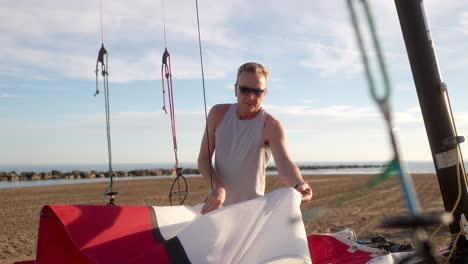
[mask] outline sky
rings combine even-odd
[[[306,0],[286,1],[228,1],[198,0],[207,107],[220,103],[235,103],[234,84],[237,67],[247,61],[261,62],[270,70],[269,91],[264,102],[264,108],[281,122],[286,130],[290,154],[295,162],[385,162],[393,156],[385,123],[369,92],[345,1]],[[107,164],[107,153],[104,92],[95,97],[95,63],[101,43],[100,2],[96,0],[69,1],[49,0],[10,1],[0,0],[0,153],[0,165],[93,164]],[[174,159],[169,115],[162,112],[161,58],[166,44],[171,55],[179,162],[196,162],[205,123],[204,97],[199,51],[195,1],[173,0],[163,2],[167,43],[164,39],[162,2],[143,0],[102,0],[103,41],[109,54],[110,121],[113,163],[172,163]],[[432,158],[394,2],[372,0],[371,6],[392,84],[391,103],[400,144],[400,152],[406,161],[428,161]],[[468,2],[456,0],[425,0],[424,4],[443,80],[447,85],[459,135],[468,135],[468,14]],[[462,143],[462,151],[468,150]]]

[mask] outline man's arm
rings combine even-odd
[[[212,181],[213,188],[206,200],[204,206],[201,211],[203,215],[222,206],[226,195],[224,187],[215,170],[212,164],[212,158],[215,148],[215,130],[221,114],[223,116],[223,105],[215,105],[209,112],[207,124],[203,137],[198,158],[198,167],[201,175],[211,183]]]
[[[279,177],[289,186],[294,188],[302,194],[302,201],[307,202],[311,200],[313,193],[310,187],[303,179],[299,169],[292,161],[288,152],[285,131],[281,123],[269,115],[267,118],[265,125],[264,132],[266,143],[270,146],[278,172]]]

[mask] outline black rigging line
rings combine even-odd
[[[164,0],[161,1],[162,5],[163,19],[163,24],[164,40],[165,48],[167,48],[167,44],[166,29],[165,15]]]
[[[196,8],[197,22],[198,36],[199,48],[200,60],[202,79],[203,90],[204,102],[204,107],[206,124],[205,133],[206,131],[207,141],[208,155],[210,155],[210,143],[209,138],[208,119],[207,106],[206,93],[203,62],[202,48],[201,39],[201,34],[199,16],[198,0],[195,0]],[[213,183],[212,166],[212,162],[210,158],[208,161],[208,165],[210,178],[210,182],[211,190],[213,190]]]
[[[102,0],[100,0],[100,16],[101,32],[101,43],[104,43],[103,30],[103,26],[102,11]]]

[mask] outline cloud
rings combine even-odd
[[[117,111],[111,113],[111,126],[118,128],[119,131],[137,130],[142,131],[146,129],[156,129],[160,127],[167,127],[168,132],[170,127],[170,116],[162,111],[153,112],[133,111]],[[68,115],[64,126],[71,129],[82,127],[101,130],[101,125],[105,120],[105,116],[102,114],[80,114],[76,115]],[[191,109],[176,109],[176,123],[179,131],[186,130],[190,130],[196,124],[201,122],[204,123],[204,110],[201,108],[195,108]]]
[[[338,105],[319,108],[267,105],[266,109],[282,122],[287,131],[290,149],[297,159],[310,161],[315,159],[346,160],[373,158],[377,159],[386,154],[365,155],[368,152],[381,152],[382,148],[386,149],[386,131],[379,113],[373,108]],[[63,121],[41,120],[24,122],[16,119],[3,119],[0,123],[0,129],[4,130],[5,146],[9,151],[0,152],[5,164],[14,162],[39,163],[53,160],[57,163],[67,163],[79,161],[83,163],[106,162],[107,154],[105,119],[104,114],[69,114],[62,116]],[[111,134],[114,162],[171,162],[173,157],[172,148],[172,139],[169,116],[159,111],[124,111],[126,112],[111,112]],[[194,161],[198,152],[199,144],[205,124],[203,107],[202,108],[181,109],[176,112],[176,123],[180,161]],[[404,112],[395,114],[395,118],[402,127],[401,133],[406,142],[413,142],[420,134],[415,134],[403,127],[410,122],[422,122],[407,112],[414,112],[409,109]],[[362,154],[353,153],[352,148],[358,148]],[[329,153],[325,156],[316,155],[322,151]],[[21,145],[13,139],[22,138]],[[316,151],[305,151],[312,148]],[[336,156],[331,155],[336,151]]]
[[[461,30],[463,33],[468,35],[468,11],[464,11],[460,16],[460,22]]]
[[[217,1],[211,0],[200,3],[199,10],[203,53],[206,70],[206,78],[221,79],[236,70],[232,65],[238,66],[247,57],[272,63],[290,55],[298,65],[319,73],[323,77],[342,75],[349,76],[361,72],[362,67],[344,2],[313,2],[307,1],[294,5],[286,5],[281,1],[272,1],[267,5],[245,1],[231,1],[221,4]],[[94,79],[92,71],[101,37],[99,3],[95,1],[66,2],[54,0],[49,0],[26,5],[20,2],[5,2],[0,9],[3,15],[0,19],[1,38],[0,47],[7,52],[6,59],[13,70],[3,67],[0,72],[6,75],[17,76],[19,72],[28,72],[27,76],[38,75],[49,80],[58,77],[89,80]],[[121,1],[103,2],[104,41],[109,52],[112,81],[125,82],[133,80],[159,79],[158,71],[164,44],[161,3],[147,0],[138,0],[133,2]],[[200,70],[195,5],[181,0],[165,1],[165,14],[167,43],[173,56],[175,73],[182,79],[200,78]],[[402,39],[393,2],[384,1],[373,3],[373,10],[380,30],[386,56],[394,64],[399,65],[405,55],[401,48]],[[451,8],[449,4],[439,4],[429,0],[431,8]],[[466,26],[466,15],[462,15],[461,24]]]
[[[298,23],[291,23],[290,31],[296,35],[291,41],[295,46],[295,50],[302,50],[302,56],[299,60],[299,64],[314,71],[327,78],[339,76],[349,77],[361,73],[363,69],[360,52],[356,43],[354,30],[351,24],[349,12],[347,7],[344,2],[323,2],[310,4],[310,9],[298,10],[287,10],[288,14],[293,14]],[[378,34],[383,48],[384,55],[391,64],[401,64],[402,58],[407,58],[400,45],[395,46],[391,43],[402,43],[401,33],[393,2],[383,1],[383,2],[372,2],[372,11],[377,19],[374,21],[377,25]],[[366,29],[366,23],[362,23],[362,28]],[[368,34],[364,34],[364,38],[368,39]],[[361,21],[364,16],[360,16]],[[370,50],[369,54],[374,53]],[[360,8],[360,4],[356,5]]]
[[[1,119],[0,128],[6,133],[2,134],[5,143],[0,154],[3,164],[15,163],[19,164],[58,163],[105,163],[107,159],[107,150],[105,118],[104,114],[73,114],[62,116],[60,121],[52,120],[35,120],[26,122],[18,119]],[[147,112],[130,111],[126,112],[112,112],[110,121],[112,149],[114,162],[171,162],[174,156],[173,151],[170,117],[160,111],[156,112]],[[196,158],[205,124],[204,115],[201,108],[177,111],[176,116],[177,136],[180,160],[193,162]],[[22,142],[17,142],[20,137]]]
[[[0,93],[0,99],[4,99],[15,98],[20,98],[20,96],[19,95],[11,94],[4,93]]]
[[[20,48],[10,47],[5,49],[6,54],[5,60],[13,64],[13,68],[2,67],[1,70],[4,74],[9,74],[16,77],[21,71],[23,77],[28,78],[31,74],[33,79],[43,79],[41,80],[53,79],[56,77],[64,77],[75,78],[92,79],[94,58],[85,55],[79,56],[77,54],[57,53],[53,51],[28,48]]]
[[[454,117],[457,123],[457,125],[462,125],[466,127],[468,126],[468,113],[466,112],[458,112],[454,114]]]
[[[313,108],[305,106],[285,106],[265,105],[265,109],[274,113],[291,116],[317,116],[325,118],[334,118],[340,120],[346,120],[365,119],[371,117],[377,117],[378,113],[370,107],[360,107],[340,105],[333,105],[325,107],[319,108]]]
[[[99,5],[94,1],[83,1],[75,3],[69,3],[58,1],[44,1],[39,4],[25,6],[21,3],[12,2],[1,6],[0,11],[4,15],[0,20],[0,28],[3,32],[0,46],[3,51],[3,60],[8,62],[10,68],[2,67],[0,71],[3,75],[17,76],[19,72],[29,72],[26,78],[35,73],[47,78],[62,77],[89,80],[93,79],[93,70],[101,37],[99,11]],[[114,73],[112,81],[125,82],[132,80],[158,79],[163,45],[163,30],[161,6],[153,1],[139,1],[131,3],[124,1],[112,1],[112,3],[103,3],[104,40],[109,53],[110,70]],[[228,52],[224,53],[210,51],[217,48],[235,50],[242,42],[241,36],[232,41],[233,29],[227,26],[227,22],[242,5],[235,3],[219,5],[213,2],[205,2],[206,8],[199,10],[204,16],[201,22],[202,28],[206,73],[206,78],[222,78],[231,68],[228,62],[239,61],[239,53]],[[169,47],[174,47],[174,67],[179,78],[200,78],[200,59],[198,55],[198,36],[196,26],[195,6],[184,1],[168,1],[166,18]]]
[[[396,124],[402,125],[407,124],[416,124],[423,125],[423,119],[420,112],[415,112],[414,110],[410,109],[405,112],[396,112],[393,114],[394,118]]]
[[[317,108],[313,108],[305,106],[283,106],[265,105],[265,109],[275,115],[281,116],[280,121],[287,122],[294,126],[295,131],[301,130],[291,123],[296,122],[300,124],[299,127],[300,127],[306,124],[308,120],[319,122],[323,125],[331,125],[335,126],[340,124],[348,126],[350,123],[370,126],[374,123],[384,124],[384,120],[381,113],[376,108],[370,107],[360,107],[345,105],[334,105]],[[393,112],[392,117],[394,119],[394,123],[400,126],[415,124],[416,125],[423,125],[423,121],[420,110],[415,107],[406,109],[405,111],[397,111]]]
[[[202,41],[206,70],[206,78],[221,79],[234,70],[232,66],[240,64],[247,53],[254,57],[259,54],[271,61],[288,54],[289,47],[298,49],[302,56],[297,62],[301,65],[319,72],[324,76],[342,73],[352,74],[360,70],[358,55],[350,39],[351,33],[348,19],[342,16],[347,12],[343,4],[329,3],[310,3],[304,1],[305,9],[275,1],[268,6],[258,3],[253,5],[264,12],[253,12],[254,8],[247,7],[247,1],[233,1],[221,4],[215,0],[202,2],[199,7]],[[0,18],[0,27],[4,33],[2,48],[7,51],[10,64],[34,72],[41,72],[48,78],[63,76],[69,78],[90,80],[94,77],[90,72],[97,53],[97,47],[101,37],[100,27],[99,6],[95,1],[83,1],[71,3],[50,0],[41,2],[41,5],[29,5],[13,2],[3,5],[0,11],[7,15]],[[103,15],[104,37],[109,54],[111,70],[114,72],[113,81],[126,82],[131,80],[156,79],[163,45],[163,29],[161,4],[146,0],[139,0],[135,2],[117,1],[103,4]],[[174,57],[174,65],[180,78],[196,78],[200,76],[195,6],[182,0],[166,1],[165,7],[167,40]],[[270,17],[278,19],[261,27],[244,27]],[[16,74],[4,68],[3,73]],[[276,37],[279,29],[284,37]],[[313,35],[307,32],[318,32]]]
[[[302,99],[301,103],[308,105],[311,104],[315,104],[319,102],[319,99],[315,99],[315,98],[313,99]]]
[[[19,2],[7,2],[3,1],[0,11],[3,15],[0,19],[0,28],[3,32],[11,34],[20,39],[25,37],[44,39],[51,36],[51,34],[66,33],[73,33],[82,34],[97,33],[96,25],[98,18],[96,11],[99,6],[90,6],[91,1],[81,1],[80,4],[71,2],[53,1],[31,1],[27,3]]]
[[[408,114],[409,113],[416,113],[420,115],[421,115],[421,110],[420,106],[414,106],[407,109]]]
[[[361,71],[361,66],[359,62],[359,53],[355,52],[356,51],[335,48],[321,44],[308,44],[304,47],[308,57],[298,62],[303,66],[319,72],[323,77],[334,76],[338,74],[345,73],[346,75],[355,74]]]

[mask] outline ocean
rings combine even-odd
[[[374,174],[379,173],[384,169],[381,167],[360,167],[367,165],[383,165],[386,163],[373,161],[371,162],[298,162],[297,166],[317,166],[322,167],[327,166],[327,168],[313,169],[307,169],[301,170],[302,174],[306,175],[340,174],[344,175],[355,174]],[[35,172],[48,172],[52,170],[67,172],[75,170],[84,171],[88,171],[92,170],[99,171],[108,171],[108,164],[61,164],[59,165],[0,165],[0,171],[8,172],[13,171],[17,173],[34,171]],[[27,187],[64,184],[86,183],[107,181],[110,179],[95,178],[97,179],[68,179],[50,180],[28,181],[0,181],[0,188]],[[157,169],[155,168],[169,169],[174,165],[170,163],[141,163],[135,164],[117,163],[112,165],[114,171],[122,170],[127,171],[138,169]],[[408,173],[423,173],[434,174],[435,170],[432,162],[416,161],[406,163]],[[141,177],[119,177],[113,178],[117,181],[141,179],[156,178],[149,176]],[[196,163],[180,163],[180,167],[187,168],[197,168]],[[356,165],[359,167],[347,168],[340,168],[337,166],[353,166]],[[267,175],[276,175],[276,171],[268,171]],[[195,177],[200,175],[183,175],[189,177]],[[158,176],[159,179],[165,176]]]
[[[39,165],[0,165],[0,171],[8,172],[13,171],[17,173],[26,172],[50,172],[51,170],[55,170],[63,172],[67,172],[75,170],[82,171],[88,171],[92,170],[97,171],[108,171],[108,164],[61,164]],[[114,163],[112,166],[114,171],[128,171],[138,169],[154,169],[158,168],[165,169],[171,169],[174,164],[172,163]],[[371,165],[385,165],[387,162],[378,162],[374,161],[364,162],[361,161],[357,162],[296,162],[298,166],[351,166],[356,165],[360,166]],[[307,170],[308,174],[330,174],[339,171],[339,173],[365,174],[370,172],[370,174],[379,172],[382,168],[352,168],[348,169],[344,168],[341,169]],[[432,161],[412,161],[407,163],[407,170],[411,173],[436,173]],[[179,163],[179,166],[185,168],[197,168],[197,163]],[[274,166],[274,162],[268,165],[270,166]]]

